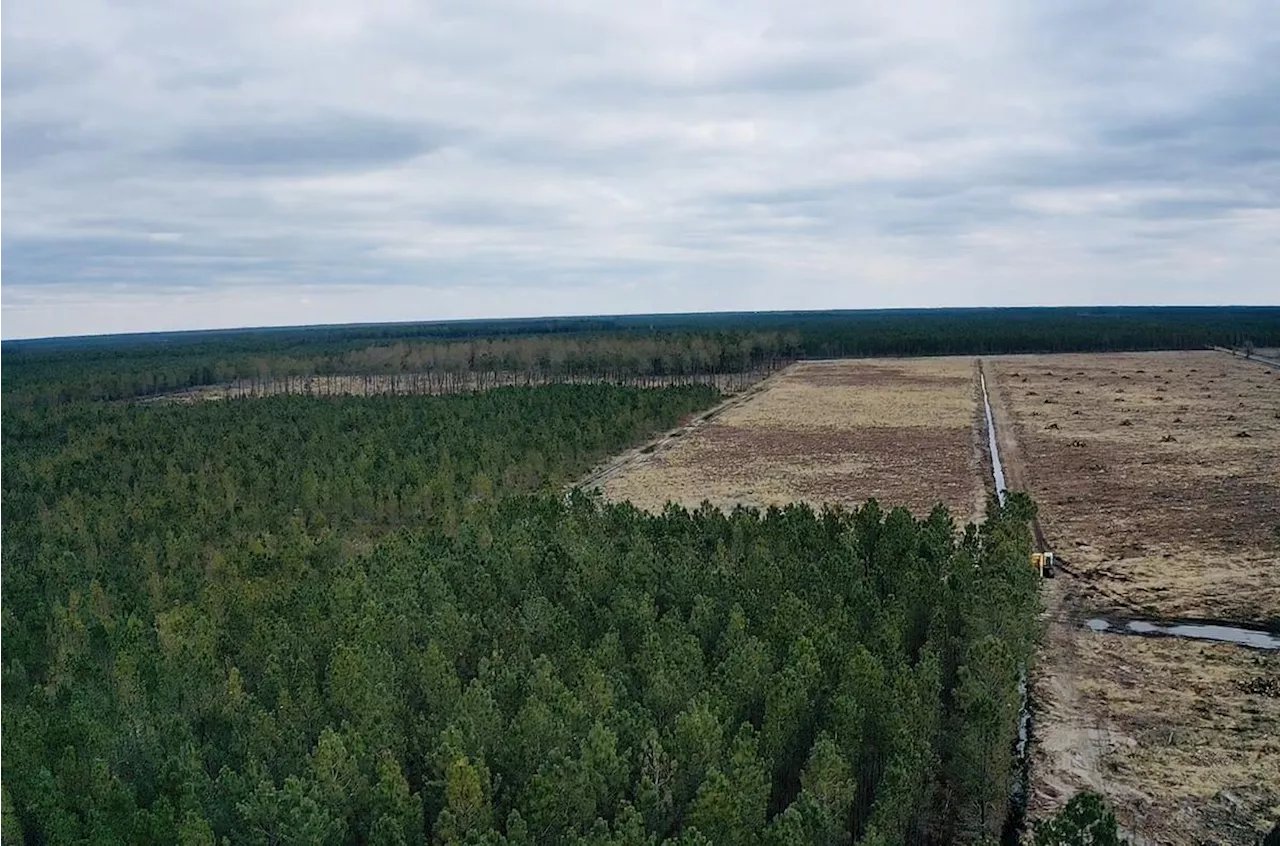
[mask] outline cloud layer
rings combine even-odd
[[[1278,302],[1280,287],[1280,9],[1274,2],[718,3],[604,4],[567,0],[433,4],[402,2],[157,3],[146,0],[16,0],[3,7],[3,333],[5,337],[213,326],[642,311],[1014,304]]]

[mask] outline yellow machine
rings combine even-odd
[[[1031,560],[1032,565],[1037,571],[1042,578],[1053,578],[1054,574],[1054,554],[1048,551],[1032,553]]]

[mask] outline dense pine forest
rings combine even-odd
[[[1038,585],[1028,564],[1033,503],[1021,494],[990,504],[983,523],[959,527],[941,506],[927,515],[869,502],[859,509],[668,510],[656,515],[570,489],[596,463],[716,404],[717,389],[670,376],[762,372],[799,357],[1194,346],[1210,342],[1280,344],[1280,309],[1102,309],[734,316],[706,315],[184,334],[6,344],[3,392],[3,838],[5,842],[123,844],[932,844],[993,842],[1009,819],[1022,678],[1038,639]],[[455,386],[437,395],[276,396],[183,404],[130,401],[190,385],[328,374],[426,374]],[[1082,797],[1073,814],[1096,817],[1097,797]],[[1036,843],[1075,842],[1046,829]]]
[[[443,397],[289,398],[178,405],[93,403],[4,407],[3,428],[3,837],[35,843],[915,843],[977,840],[1000,831],[1012,779],[1018,674],[1035,640],[1036,585],[1027,566],[1029,501],[995,505],[981,527],[958,528],[943,510],[916,516],[870,503],[855,512],[678,510],[652,515],[562,489],[596,460],[715,401],[707,387],[640,389],[599,384],[514,388]]]
[[[1280,346],[1280,307],[1171,308],[1036,308],[664,315],[245,330],[5,342],[4,398],[7,403],[56,403],[84,399],[125,399],[214,384],[253,384],[301,377],[401,375],[419,377],[413,384],[473,385],[475,381],[499,382],[499,374],[516,374],[538,383],[596,378],[623,381],[644,377],[670,377],[766,371],[794,359],[814,358],[1202,348],[1211,344]]]

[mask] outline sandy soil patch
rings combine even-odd
[[[1280,679],[1280,655],[1221,644],[1084,633],[1078,639],[1079,665],[1089,670],[1079,677],[1080,701],[1086,711],[1096,715],[1105,743],[1101,787],[1120,799],[1117,810],[1123,826],[1153,841],[1176,843],[1254,843],[1280,816],[1280,734],[1280,698],[1266,691]]]

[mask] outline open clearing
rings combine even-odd
[[[1103,758],[1102,789],[1112,796],[1125,825],[1156,842],[1255,843],[1277,819],[1280,764],[1280,701],[1273,686],[1280,681],[1280,656],[1231,645],[1086,633],[1080,636],[1076,658],[1080,708],[1098,718],[1109,744]]]
[[[1022,480],[1042,507],[1042,528],[1079,578],[1091,608],[1162,617],[1199,617],[1261,622],[1280,617],[1280,535],[1280,370],[1211,352],[1005,357],[988,361],[987,367],[1011,417],[1014,435],[1029,476]]]
[[[900,360],[853,360],[801,362],[778,374],[746,401],[727,407],[708,424],[641,450],[600,485],[609,498],[630,500],[643,509],[657,510],[670,500],[692,508],[707,500],[717,507],[781,505],[796,500],[857,506],[872,496],[885,505],[904,505],[921,515],[942,501],[960,521],[977,518],[983,509],[984,492],[975,360],[967,357]]]
[[[1033,682],[1032,819],[1057,809],[1079,789],[1102,791],[1135,843],[1198,843],[1253,844],[1280,816],[1280,799],[1274,774],[1280,769],[1280,654],[1229,645],[1090,632],[1081,627],[1068,609],[1052,620]],[[1046,587],[1046,605],[1069,609],[1070,579],[1062,577]]]
[[[1268,623],[1280,617],[1280,369],[1211,352],[999,357],[985,364],[1010,487],[1026,487],[1041,505],[1041,528],[1069,570],[1045,590],[1051,625],[1034,687],[1038,713],[1033,763],[1032,815],[1056,808],[1078,788],[1103,789],[1125,827],[1148,842],[1250,843],[1280,816],[1280,698],[1280,655],[1231,646],[1091,633],[1079,624],[1094,613]]]

